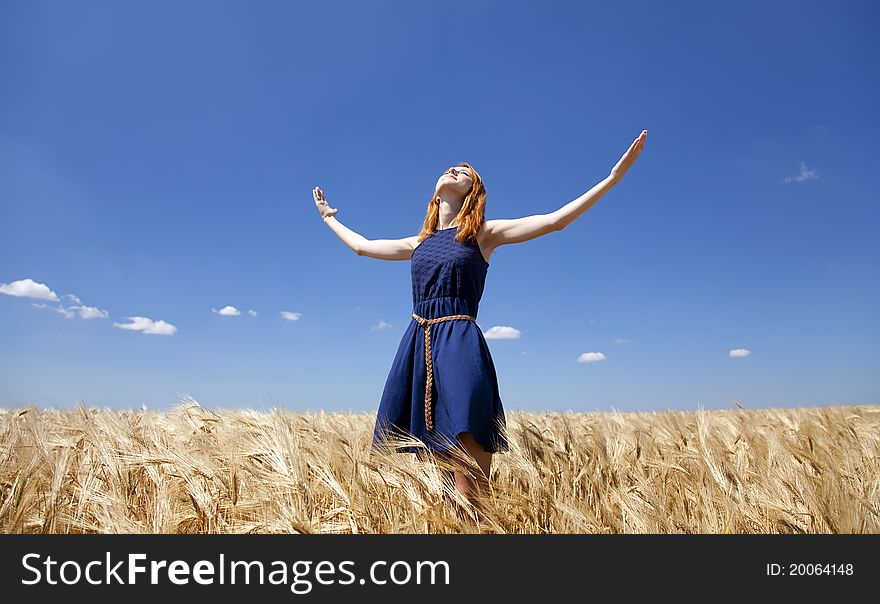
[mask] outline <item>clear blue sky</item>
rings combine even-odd
[[[495,326],[519,337],[489,340],[506,410],[561,411],[729,408],[733,397],[747,407],[880,403],[880,301],[877,176],[879,11],[875,2],[614,2],[57,2],[8,0],[0,4],[0,301],[0,405],[170,407],[187,394],[207,406],[374,411],[412,306],[409,263],[358,257],[321,222],[310,192],[319,185],[345,225],[371,239],[416,235],[437,178],[449,166],[466,160],[480,172],[488,189],[487,218],[511,218],[555,210],[600,182],[642,129],[649,130],[644,152],[622,182],[565,230],[494,252],[477,322],[485,333]],[[230,305],[239,316],[219,314]]]

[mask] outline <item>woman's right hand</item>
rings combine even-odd
[[[323,191],[318,187],[313,188],[313,195],[316,205],[316,207],[320,214],[323,220],[328,217],[337,214],[337,209],[330,207],[324,196]]]

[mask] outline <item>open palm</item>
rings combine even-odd
[[[337,209],[330,207],[324,196],[323,191],[318,187],[313,188],[313,195],[317,210],[318,210],[322,218],[326,218],[334,215],[337,213]]]
[[[644,143],[647,136],[647,130],[643,130],[641,134],[634,140],[630,147],[623,155],[611,171],[611,177],[615,180],[621,179],[626,172],[636,160],[644,147]]]

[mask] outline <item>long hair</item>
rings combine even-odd
[[[463,243],[472,237],[476,238],[485,219],[485,208],[487,193],[481,177],[471,165],[465,162],[460,162],[456,167],[465,167],[469,170],[472,181],[472,187],[465,197],[460,211],[454,220],[459,226],[458,232],[455,237],[456,242]],[[436,232],[439,221],[440,196],[435,194],[429,202],[425,219],[421,230],[417,237],[419,243]]]

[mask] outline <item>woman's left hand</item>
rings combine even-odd
[[[611,171],[610,176],[615,182],[619,181],[636,160],[644,147],[644,143],[647,136],[647,130],[645,130],[634,140],[629,149],[623,155]]]

